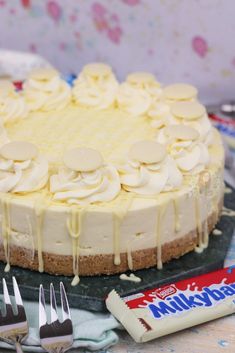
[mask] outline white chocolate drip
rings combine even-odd
[[[80,209],[76,207],[78,206],[72,205],[69,217],[67,221],[67,227],[70,237],[71,235],[72,240],[72,244],[73,264],[73,272],[75,277],[74,278],[71,284],[72,286],[76,286],[79,282],[80,281],[79,276],[79,255],[80,251],[79,242],[79,238],[81,233],[82,227],[82,218],[86,208]]]
[[[221,230],[218,229],[214,229],[212,233],[214,235],[219,236],[223,234]]]
[[[180,231],[181,228],[179,214],[179,206],[178,199],[176,198],[174,198],[173,201],[175,216],[175,231],[176,233]]]
[[[71,286],[77,286],[79,284],[80,280],[79,276],[77,275],[75,275],[71,283]]]
[[[137,283],[140,283],[141,282],[141,278],[137,276],[132,273],[129,276],[125,274],[122,274],[118,277],[122,280],[129,281]]]
[[[7,272],[5,273],[10,272],[10,263],[7,263],[4,269],[4,272]]]
[[[126,204],[122,205],[121,209],[113,213],[114,235],[114,264],[116,265],[120,265],[121,261],[120,252],[120,232],[121,224],[131,206],[133,200],[135,196],[134,194],[128,194],[128,198],[125,200]],[[133,268],[133,264],[131,250],[131,246],[132,245],[128,244],[127,249],[127,257],[129,270]]]
[[[207,227],[207,233],[208,231],[207,221],[202,228],[202,220],[200,208],[201,207],[200,202],[200,191],[198,187],[196,188],[195,203],[195,212],[196,222],[196,226],[198,237],[198,244],[195,248],[195,252],[200,253],[204,252],[203,251],[208,245],[205,241],[204,243],[205,238],[204,233],[205,235],[205,230]],[[203,228],[204,226],[204,230]]]
[[[35,205],[36,225],[37,244],[38,258],[38,271],[42,273],[44,270],[44,264],[42,250],[42,231],[44,218],[45,208],[45,204],[41,201],[43,200],[37,200],[36,204]]]
[[[120,254],[120,228],[122,216],[121,218],[120,215],[116,213],[113,214],[114,220],[114,264],[116,265],[120,265],[121,261]]]
[[[133,270],[133,262],[132,255],[130,247],[130,243],[127,247],[127,256],[128,268],[131,270]]]
[[[33,230],[29,215],[26,215],[26,221],[28,228],[28,233],[31,240],[32,250],[30,253],[31,253],[31,261],[33,261],[35,256],[35,247],[33,234]]]
[[[167,201],[162,207],[161,210],[158,210],[157,227],[157,248],[157,269],[159,270],[163,268],[162,257],[162,234],[161,223],[163,223],[162,220],[165,214],[168,205]]]
[[[7,264],[4,271],[9,273],[10,269],[10,236],[11,232],[10,219],[10,200],[11,196],[9,195],[3,194],[1,195],[2,203],[2,228],[3,244],[5,256],[5,259]]]

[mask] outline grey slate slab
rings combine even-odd
[[[70,306],[95,311],[105,311],[105,305],[104,300],[108,293],[115,287],[118,293],[124,296],[143,290],[153,288],[158,286],[194,276],[214,270],[223,267],[224,260],[235,228],[235,217],[222,216],[216,228],[224,232],[222,236],[211,235],[208,248],[201,254],[191,252],[178,259],[165,264],[162,270],[158,270],[153,268],[143,270],[135,271],[136,275],[143,279],[140,283],[127,282],[119,279],[119,275],[107,276],[81,277],[80,283],[75,287],[71,286],[72,277],[54,276],[44,273],[40,273],[15,267],[12,267],[10,273],[4,273],[4,264],[0,263],[0,276],[5,278],[11,290],[12,288],[11,276],[15,276],[20,287],[23,299],[32,300],[38,300],[38,289],[40,284],[43,284],[48,301],[49,299],[49,284],[53,281],[59,301],[59,282],[63,281],[67,291]],[[225,194],[225,206],[231,209],[235,210],[235,190],[231,194]],[[0,285],[0,292],[3,290]]]

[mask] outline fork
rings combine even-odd
[[[24,307],[16,279],[13,276],[13,284],[14,294],[17,311],[17,313],[13,308],[10,298],[6,282],[4,278],[2,279],[3,285],[3,299],[5,306],[4,314],[0,309],[0,340],[12,345],[15,345],[16,351],[18,353],[23,353],[21,346],[21,344],[28,335],[28,325]]]
[[[52,353],[64,353],[72,347],[73,341],[73,330],[71,317],[67,298],[64,286],[62,282],[60,282],[60,293],[61,299],[62,315],[63,321],[61,322],[59,321],[57,311],[57,307],[55,293],[53,284],[50,284],[50,314],[51,324],[48,323],[46,311],[45,306],[45,298],[43,285],[40,285],[39,296],[39,332],[41,345],[47,352]]]

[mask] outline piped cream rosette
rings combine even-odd
[[[66,152],[64,156],[64,167],[61,167],[56,175],[52,175],[50,179],[50,190],[54,195],[54,200],[65,201],[71,204],[85,204],[109,201],[113,200],[118,194],[121,188],[119,176],[117,171],[113,166],[104,164],[102,156],[98,151],[88,148],[76,148]]]
[[[119,108],[133,115],[142,115],[146,114],[150,107],[153,101],[157,100],[161,94],[161,90],[160,85],[152,74],[147,73],[143,72],[136,72],[138,73],[133,73],[128,76],[125,82],[120,85],[117,96],[117,101]]]
[[[124,189],[140,195],[149,195],[153,196],[158,194],[163,191],[170,191],[179,188],[182,182],[182,175],[178,169],[174,160],[167,154],[166,147],[154,141],[144,140],[136,143],[130,148],[129,155],[129,159],[127,164],[119,168],[120,177],[121,183]]]
[[[56,111],[64,109],[68,105],[71,100],[71,88],[65,81],[61,79],[59,74],[56,70],[52,69],[36,69],[32,71],[27,80],[24,84],[24,95],[27,103],[31,111],[36,111],[41,109],[43,111]]]
[[[170,154],[175,161],[182,174],[195,174],[199,173],[205,169],[208,164],[210,160],[208,148],[204,143],[200,141],[200,136],[197,130],[189,126],[180,124],[178,125],[170,125],[160,130],[157,136],[157,141],[160,143],[165,145],[169,154]]]
[[[114,75],[110,66],[100,63],[93,63],[85,66],[80,74],[74,83],[73,92],[73,97],[76,103],[82,106],[95,108],[99,110],[106,109],[114,105],[115,100],[118,87],[118,83]]]
[[[208,117],[205,107],[197,101],[192,102],[180,102],[174,103],[171,107],[171,124],[183,124],[192,127],[198,131],[200,136],[200,140],[207,145],[211,144],[213,140],[213,132],[212,125]]]
[[[171,113],[171,105],[176,102],[194,101],[197,96],[197,89],[189,84],[179,83],[178,84],[174,84],[167,86],[163,89],[159,100],[153,101],[147,113],[148,116],[151,120],[151,125],[155,128],[161,128],[171,123],[172,118]]]
[[[162,93],[161,84],[156,80],[155,76],[147,72],[134,72],[136,73],[132,73],[127,76],[126,82],[137,89],[143,89],[147,92],[148,92],[152,99],[153,100],[158,100]]]
[[[28,109],[26,105],[25,101],[21,94],[15,91],[15,89],[14,85],[10,81],[4,80],[0,80],[0,118],[4,121],[2,122],[14,121],[16,120],[25,118],[28,114]]]
[[[40,156],[37,148],[35,145],[28,142],[20,141],[13,141],[2,146],[0,150],[0,192],[24,193],[36,191],[44,187],[48,179],[48,162],[44,157]]]

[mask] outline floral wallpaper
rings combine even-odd
[[[0,0],[0,48],[22,50],[41,54],[64,73],[77,73],[85,63],[93,61],[104,61],[112,65],[119,78],[123,80],[129,71],[146,70],[153,72],[162,83],[185,81],[191,82],[200,88],[201,98],[208,102],[217,102],[226,98],[235,98],[235,0],[65,0]]]

